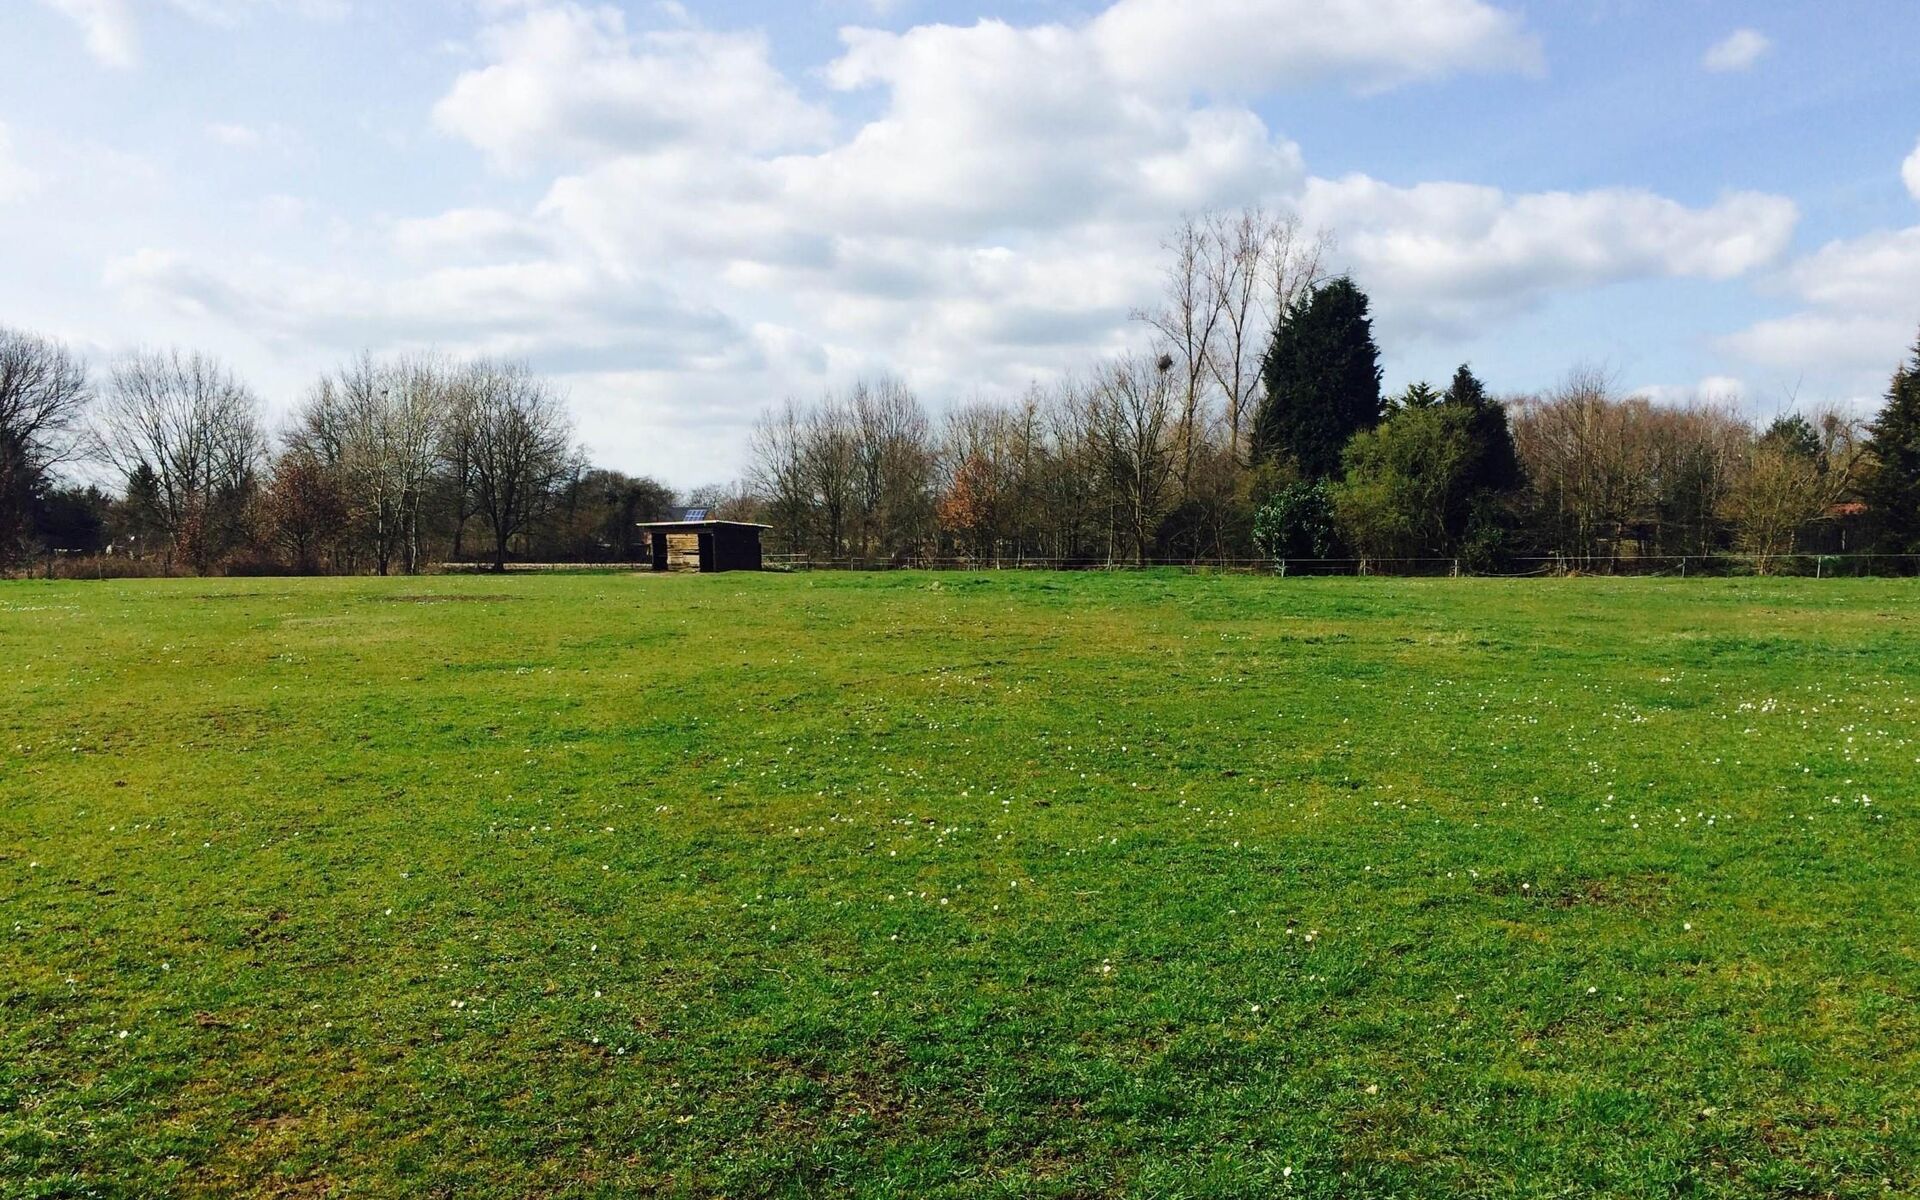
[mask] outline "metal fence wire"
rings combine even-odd
[[[1131,560],[1091,560],[1082,558],[909,556],[889,558],[826,557],[803,554],[766,555],[767,568],[782,571],[889,571],[904,570],[967,571],[1070,570],[1121,571],[1159,569],[1297,577],[1305,576],[1472,577],[1490,578],[1593,575],[1665,577],[1783,576],[1830,577],[1907,577],[1920,575],[1920,554],[1816,554],[1762,555],[1724,553],[1701,555],[1653,555],[1588,557],[1557,555],[1508,558],[1492,564],[1475,564],[1463,558],[1338,558],[1290,559],[1202,558]]]

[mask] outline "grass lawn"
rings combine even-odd
[[[1264,580],[1147,573],[251,580],[0,584],[0,1195],[1147,1197],[1872,1196],[1920,1194],[1920,586],[1910,581]]]

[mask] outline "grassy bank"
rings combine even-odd
[[[1328,580],[1035,574],[12,583],[0,596],[0,1194],[1135,1196],[1881,1195],[1920,1188],[1920,586],[1908,581]]]

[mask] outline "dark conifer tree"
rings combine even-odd
[[[1278,327],[1262,368],[1267,393],[1256,418],[1253,447],[1255,460],[1291,460],[1307,480],[1339,476],[1343,451],[1354,434],[1378,425],[1383,413],[1379,353],[1372,334],[1368,297],[1348,279],[1340,278],[1320,286],[1299,301]]]
[[[1796,413],[1779,416],[1769,426],[1760,440],[1806,460],[1816,461],[1822,458],[1822,444],[1820,434],[1806,417]]]
[[[1443,399],[1443,404],[1466,411],[1468,432],[1474,447],[1472,458],[1466,469],[1465,488],[1468,492],[1509,492],[1524,484],[1524,475],[1504,406],[1489,396],[1484,385],[1464,363],[1457,371]]]
[[[1870,436],[1867,446],[1872,465],[1862,489],[1883,549],[1897,553],[1920,553],[1920,344],[1916,344],[1913,361],[1896,371],[1883,409],[1869,428]]]

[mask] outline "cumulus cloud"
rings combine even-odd
[[[1467,332],[1484,327],[1489,318],[1530,308],[1553,292],[1643,278],[1731,279],[1774,261],[1786,250],[1799,215],[1794,203],[1779,197],[1739,192],[1701,210],[1643,191],[1618,189],[1509,195],[1496,188],[1451,183],[1395,187],[1364,176],[1310,182],[1301,207],[1311,221],[1339,230],[1341,250],[1359,281],[1378,293],[1383,313],[1412,332]]]
[[[569,2],[501,4],[478,44],[486,61],[462,75],[436,109],[436,122],[509,170],[555,161],[569,166],[522,225],[461,212],[398,233],[449,254],[453,243],[539,234],[558,257],[676,271],[725,309],[811,330],[832,364],[890,351],[930,382],[1014,385],[1126,340],[1129,312],[1155,286],[1159,237],[1179,213],[1252,202],[1292,206],[1308,178],[1299,150],[1235,97],[1331,80],[1367,91],[1470,71],[1535,71],[1541,54],[1515,14],[1476,0],[1123,0],[1086,22],[1019,25],[1000,20],[841,31],[842,51],[817,77],[871,114],[845,130],[773,68],[759,37],[686,28],[637,32],[620,13]]]
[[[1889,315],[1808,311],[1763,321],[1722,340],[1723,348],[1746,359],[1782,369],[1842,373],[1856,380],[1863,394],[1884,383],[1885,377],[1899,364],[1904,348],[1912,343],[1915,322]]]
[[[1920,302],[1920,225],[1896,231],[1871,233],[1857,238],[1833,242],[1793,265],[1785,275],[1792,290],[1803,299],[1829,309],[1895,309]]]
[[[741,332],[725,314],[686,303],[663,284],[589,263],[535,260],[440,268],[384,281],[355,274],[295,270],[262,262],[234,270],[210,267],[175,252],[147,249],[111,262],[105,278],[110,288],[128,298],[196,317],[217,317],[296,344],[322,344],[343,352],[371,345],[393,348],[445,347],[480,354],[535,356],[559,369],[582,363],[679,367],[732,352]]]
[[[1709,72],[1720,73],[1743,72],[1752,69],[1772,48],[1772,41],[1761,32],[1750,28],[1741,28],[1708,49],[1703,58],[1703,65]]]
[[[1911,343],[1920,318],[1920,226],[1832,242],[1786,269],[1781,284],[1807,306],[1804,310],[1760,322],[1724,340],[1726,348],[1746,359],[1778,367],[1851,371],[1867,379],[1889,367]]]
[[[1248,106],[1253,97],[1315,82],[1369,91],[1474,71],[1530,72],[1540,65],[1539,48],[1512,11],[1474,0],[1120,0],[1086,21],[843,29],[839,54],[806,77],[779,72],[761,34],[709,31],[670,11],[667,29],[638,28],[619,10],[564,0],[485,0],[476,61],[449,86],[432,119],[502,171],[552,174],[533,204],[463,207],[380,224],[381,279],[147,252],[116,263],[111,282],[126,297],[328,347],[441,348],[531,355],[545,369],[570,371],[591,438],[619,447],[622,410],[647,428],[748,421],[766,402],[890,366],[935,400],[1024,387],[1140,342],[1130,311],[1153,298],[1164,265],[1159,241],[1180,214],[1257,203],[1338,230],[1345,265],[1376,293],[1384,323],[1399,336],[1478,333],[1563,291],[1647,278],[1729,279],[1771,265],[1784,251],[1798,216],[1790,201],[1740,192],[1701,207],[1630,189],[1517,194],[1462,182],[1396,186],[1364,175],[1315,179],[1299,147]]]
[[[1875,377],[1891,369],[1911,343],[1920,322],[1920,225],[1833,241],[1786,267],[1773,283],[1805,305],[1800,311],[1762,321],[1722,340],[1724,348],[1751,361],[1784,368],[1849,372],[1863,391],[1874,386]],[[1920,148],[1902,167],[1908,183],[1912,185],[1920,157]]]
[[[41,0],[45,4],[66,17],[79,27],[89,54],[105,66],[127,68],[134,65],[138,54],[138,40],[132,15],[125,0]]]
[[[1375,90],[1467,71],[1536,73],[1543,67],[1542,51],[1517,15],[1477,0],[1120,0],[1093,20],[1089,35],[1114,78],[1131,85],[1170,89],[1263,93],[1327,79],[1342,79],[1363,90]]]
[[[105,66],[124,69],[135,66],[140,56],[138,26],[130,0],[40,0],[44,4],[65,16],[80,29],[89,54]],[[282,12],[312,19],[341,19],[350,12],[350,0],[167,0],[167,8],[203,23],[231,27],[260,12]]]
[[[1657,405],[1678,406],[1701,403],[1743,407],[1749,399],[1750,389],[1745,381],[1737,377],[1722,375],[1710,375],[1691,385],[1650,384],[1634,388],[1630,395],[1644,398]]]
[[[283,12],[316,20],[338,20],[347,16],[351,10],[350,0],[167,0],[173,9],[204,23],[221,26],[236,26],[263,12]]]
[[[824,110],[805,102],[771,63],[765,36],[685,28],[632,32],[621,10],[568,3],[530,8],[514,20],[484,29],[479,46],[489,64],[463,74],[433,111],[437,126],[480,147],[498,167],[519,170],[543,161],[591,160],[626,153],[640,153],[687,141],[751,151],[768,151],[817,144],[827,136],[832,120]]]
[[[839,89],[884,88],[886,110],[845,142],[817,156],[788,158],[777,164],[783,188],[835,226],[855,217],[893,229],[964,235],[1003,226],[1044,226],[1122,210],[1164,212],[1205,206],[1229,195],[1251,196],[1293,184],[1299,177],[1298,153],[1290,143],[1275,140],[1257,116],[1243,107],[1192,107],[1184,97],[1153,98],[1116,84],[1086,35],[1060,26],[1020,28],[989,20],[970,27],[926,26],[902,34],[845,30],[846,53],[828,67],[828,79]]]
[[[434,217],[396,220],[391,231],[394,248],[409,260],[435,260],[489,261],[543,254],[551,249],[550,243],[533,221],[495,209],[464,208],[451,210]]]
[[[1914,151],[1904,162],[1902,170],[1902,178],[1909,192],[1916,200],[1920,200],[1920,144],[1916,144]]]

